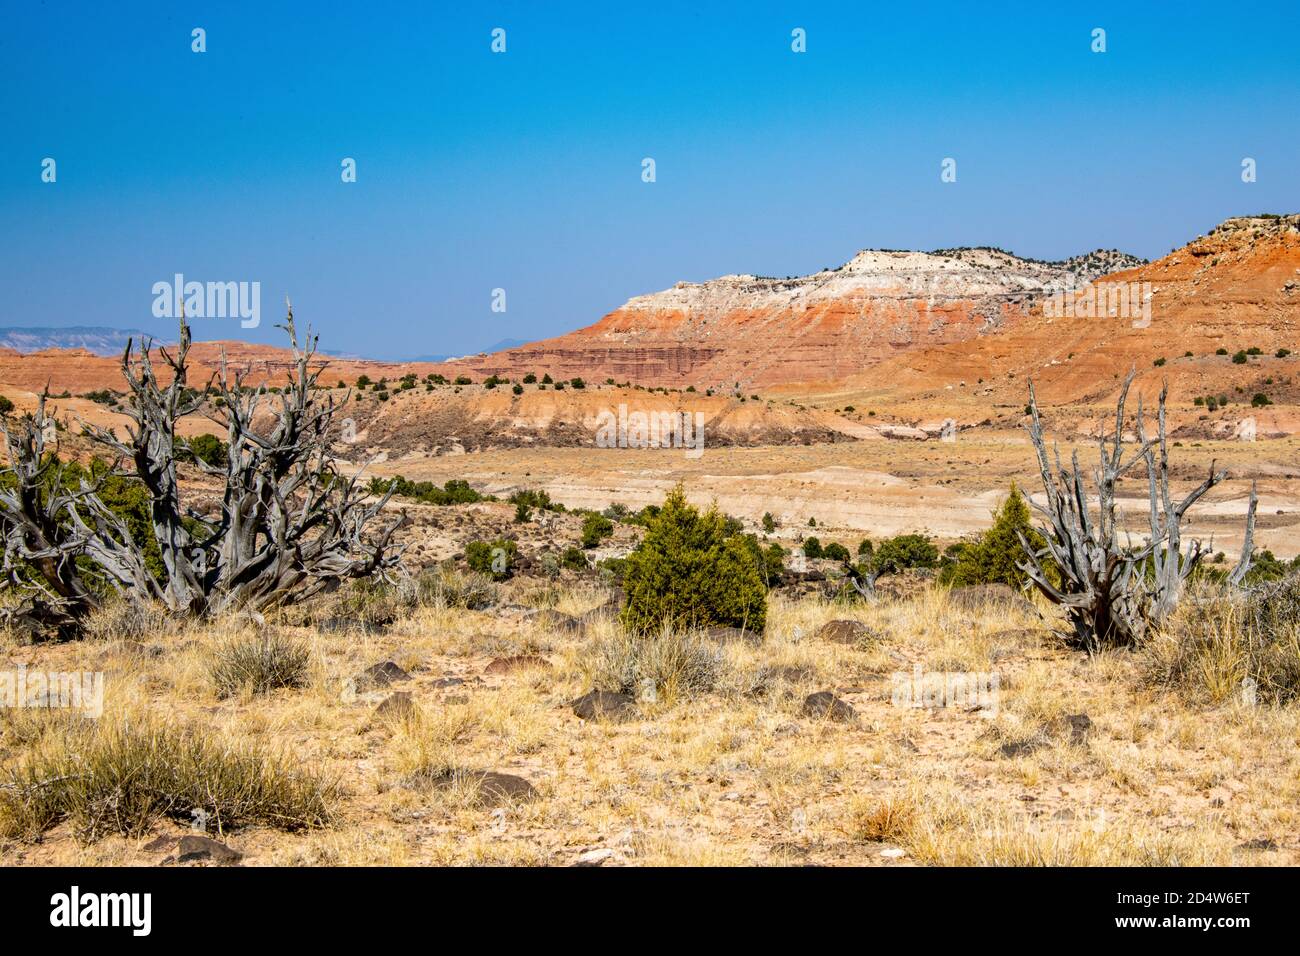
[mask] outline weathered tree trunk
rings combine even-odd
[[[1124,381],[1117,401],[1114,433],[1099,436],[1099,466],[1095,475],[1096,505],[1094,517],[1076,450],[1069,469],[1063,468],[1058,450],[1054,451],[1054,467],[1049,457],[1034,389],[1030,382],[1030,436],[1035,447],[1047,505],[1032,504],[1045,519],[1045,548],[1036,549],[1020,536],[1029,561],[1019,564],[1042,594],[1065,608],[1078,644],[1092,649],[1105,645],[1129,645],[1142,639],[1150,627],[1163,622],[1176,607],[1185,581],[1205,555],[1198,541],[1183,551],[1181,522],[1188,509],[1227,475],[1212,465],[1207,479],[1175,505],[1170,492],[1165,408],[1168,388],[1162,389],[1159,400],[1157,438],[1147,439],[1141,402],[1136,420],[1137,446],[1133,454],[1125,458],[1126,399],[1135,374],[1131,371]],[[1145,463],[1148,479],[1150,535],[1140,548],[1120,545],[1115,486],[1139,461]],[[1243,555],[1232,579],[1239,581],[1250,565],[1257,498],[1252,487]],[[1054,584],[1047,570],[1051,563],[1060,571],[1060,585]]]
[[[15,434],[5,427],[14,487],[0,490],[0,520],[5,532],[5,569],[9,583],[42,591],[80,617],[99,600],[77,569],[76,558],[87,559],[112,586],[163,601],[172,611],[201,616],[245,608],[261,611],[292,599],[304,599],[344,579],[385,573],[400,565],[401,550],[392,543],[404,514],[369,534],[392,492],[373,500],[361,490],[356,477],[344,478],[335,468],[330,450],[332,421],[341,404],[317,398],[314,336],[300,349],[290,307],[285,325],[295,360],[289,385],[280,391],[274,424],[260,431],[254,425],[270,394],[265,386],[249,390],[223,363],[214,383],[222,402],[212,419],[225,430],[230,451],[222,467],[195,460],[206,473],[224,479],[221,513],[215,520],[186,508],[177,473],[177,422],[204,407],[204,396],[187,386],[190,331],[182,316],[180,341],[174,355],[162,347],[157,353],[171,372],[167,386],[160,383],[147,342],[137,355],[129,342],[120,363],[129,391],[126,438],[106,428],[84,425],[85,434],[116,457],[111,473],[138,480],[149,493],[151,529],[162,558],[163,574],[156,577],[145,564],[143,546],[86,481],[76,491],[65,487],[57,461],[45,455],[45,397]],[[39,573],[20,575],[20,568],[33,568]]]

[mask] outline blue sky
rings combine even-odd
[[[261,282],[264,322],[251,330],[230,319],[196,320],[196,337],[281,341],[272,324],[286,293],[328,348],[381,357],[464,352],[505,339],[537,339],[588,324],[631,296],[731,272],[789,275],[840,264],[860,249],[994,245],[1041,259],[1105,247],[1158,257],[1233,214],[1300,211],[1300,3],[1167,4],[559,3],[359,3],[10,3],[0,35],[0,325],[108,325],[166,329],[151,313],[153,284],[181,271],[188,279]],[[957,183],[940,182],[940,161],[957,159]],[[342,158],[357,160],[357,182],[340,182]],[[807,53],[791,52],[791,29],[806,29]],[[192,28],[206,29],[207,53],[191,52]],[[1258,181],[1241,182],[1242,158],[1257,160]],[[506,29],[506,54],[490,52],[493,28]],[[641,182],[642,158],[655,158],[657,182]],[[57,160],[57,182],[41,182],[43,158]],[[1090,51],[1093,28],[1106,29],[1106,53]],[[492,312],[492,289],[506,289],[506,312]]]

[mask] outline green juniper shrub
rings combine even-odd
[[[478,540],[468,543],[465,548],[465,561],[470,569],[481,574],[488,575],[497,580],[504,580],[511,577],[518,549],[515,541],[508,539],[499,539],[489,542]]]
[[[777,585],[784,578],[786,550],[776,542],[772,542],[762,551],[764,574],[769,588]]]
[[[808,538],[803,542],[802,549],[805,556],[810,559],[821,559],[824,555],[824,550],[818,538],[814,536]]]
[[[553,501],[545,490],[535,489],[521,489],[512,493],[508,498],[507,502],[518,505],[522,504],[537,510],[562,513],[567,510],[564,505]]]
[[[770,512],[765,512],[762,518],[762,527],[765,532],[770,534],[774,532],[777,526],[775,520]]]
[[[920,568],[935,568],[939,562],[939,552],[929,538],[923,535],[914,533],[895,536],[885,540],[874,550],[873,561],[875,567],[883,572],[894,573],[902,570]]]
[[[224,467],[228,461],[228,445],[215,435],[205,433],[191,439],[178,441],[175,456],[178,461],[192,462],[197,459],[211,466]]]
[[[627,558],[610,557],[599,562],[598,567],[603,578],[612,586],[623,588],[627,565]],[[580,549],[574,549],[580,554]]]
[[[824,546],[822,550],[822,555],[825,559],[842,561],[846,561],[850,560],[850,554],[847,548],[835,541]]]
[[[940,582],[957,587],[998,583],[1021,589],[1028,581],[1028,577],[1017,565],[1027,560],[1020,538],[1021,534],[1038,550],[1047,544],[1032,524],[1030,507],[1014,482],[1008,494],[994,515],[993,525],[975,540],[965,543],[940,573]]]
[[[624,627],[636,634],[658,633],[664,626],[675,628],[733,626],[761,632],[766,624],[766,589],[762,567],[755,559],[756,544],[747,543],[746,536],[726,533],[726,521],[715,507],[703,513],[688,503],[680,484],[668,496],[638,547],[629,555],[625,579],[627,602],[621,617]]]
[[[576,571],[585,571],[589,569],[590,565],[587,557],[581,549],[577,547],[569,546],[562,554],[560,563],[563,568]]]
[[[584,549],[596,548],[604,538],[612,536],[614,529],[612,521],[598,513],[593,512],[586,515],[583,520],[581,538],[581,544]]]

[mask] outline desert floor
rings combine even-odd
[[[95,734],[154,716],[174,727],[195,727],[216,744],[267,749],[337,785],[326,826],[291,834],[261,826],[217,835],[253,865],[402,864],[859,864],[1293,864],[1300,861],[1295,823],[1300,789],[1300,711],[1238,701],[1193,702],[1149,681],[1143,654],[1119,651],[1094,657],[1063,648],[1052,632],[1053,613],[1023,604],[957,607],[945,591],[923,587],[908,597],[865,606],[774,596],[764,643],[717,645],[712,689],[665,687],[623,722],[581,720],[570,702],[604,681],[615,623],[595,617],[575,628],[570,619],[602,604],[608,593],[590,583],[544,584],[518,579],[501,587],[495,607],[480,611],[420,604],[382,633],[335,633],[268,622],[267,627],[306,641],[312,658],[307,686],[220,699],[208,674],[212,654],[251,623],[179,628],[160,623],[140,636],[4,649],[7,660],[46,670],[103,670],[107,675],[106,707]],[[190,833],[183,810],[144,833],[83,842],[66,822],[37,839],[0,839],[0,864],[160,864],[171,851],[157,837]],[[914,671],[998,674],[998,692],[991,705],[915,707],[894,700],[895,675]],[[0,761],[7,770],[58,740],[41,732],[49,711],[0,711]],[[474,786],[421,787],[421,773],[436,767],[517,774],[536,788],[532,797],[489,799]],[[804,715],[806,696],[830,690],[857,713],[845,722]],[[384,687],[354,693],[348,679],[384,660],[398,664],[407,675]],[[848,618],[868,625],[856,644],[836,644],[817,633],[825,621]],[[375,717],[376,706],[398,690],[408,692],[416,709],[396,719]],[[490,665],[520,654],[542,660]]]
[[[506,492],[521,487],[540,487],[566,506],[602,509],[615,501],[636,508],[661,501],[672,484],[684,482],[689,498],[702,505],[715,500],[723,511],[756,523],[769,510],[782,526],[787,545],[802,532],[854,544],[862,538],[925,531],[945,542],[983,530],[1013,480],[1027,493],[1042,495],[1029,437],[1019,429],[976,429],[961,432],[956,442],[878,440],[806,446],[707,447],[694,459],[685,450],[568,448],[499,449],[472,454],[382,461],[369,466],[370,473],[441,482],[462,477],[490,492]],[[1190,513],[1184,532],[1233,557],[1240,547],[1251,481],[1257,482],[1260,499],[1256,544],[1288,558],[1300,552],[1300,438],[1250,442],[1188,440],[1170,448],[1175,491],[1183,495],[1204,480],[1213,461],[1229,478],[1211,491]],[[1141,465],[1121,486],[1122,504],[1136,541],[1146,532],[1147,486]],[[1062,445],[1063,462],[1076,446],[1085,466],[1097,461],[1095,444]],[[816,519],[817,531],[808,529],[808,518]]]

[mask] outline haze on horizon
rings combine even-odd
[[[202,281],[260,281],[263,322],[252,330],[231,319],[195,322],[196,336],[280,343],[276,322],[286,293],[329,350],[380,357],[468,353],[504,339],[535,340],[587,325],[633,296],[729,273],[804,274],[845,262],[862,248],[925,249],[986,244],[1045,260],[1108,247],[1155,259],[1233,215],[1299,210],[1300,6],[1275,1],[1232,11],[1203,2],[1149,11],[1096,2],[1050,10],[1008,4],[992,15],[938,2],[921,19],[900,6],[745,4],[743,14],[672,2],[614,11],[597,5],[498,4],[488,13],[444,4],[384,3],[320,11],[309,19],[259,4],[206,5],[157,2],[124,9],[30,4],[10,10],[0,42],[0,326],[139,326],[166,333],[172,323],[151,316],[152,285],[177,273]],[[957,182],[940,181],[942,160],[957,160]],[[357,182],[341,182],[343,159],[356,160]],[[506,53],[491,52],[493,29],[506,30]],[[44,158],[57,160],[57,181],[41,181]],[[1257,182],[1242,182],[1243,158],[1257,162]],[[806,30],[806,53],[791,51],[793,29]],[[192,52],[193,28],[205,29],[206,52]],[[492,311],[493,289],[506,290],[506,312]],[[1106,30],[1106,52],[1091,51],[1096,27]],[[642,182],[644,158],[654,158],[656,182]]]

